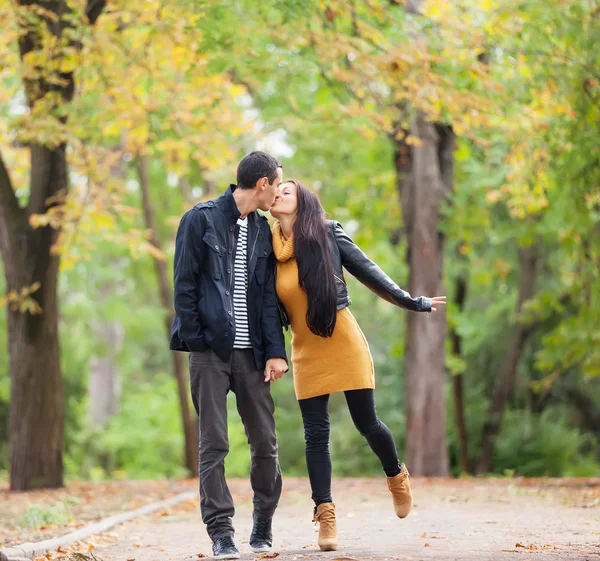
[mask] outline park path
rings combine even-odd
[[[551,483],[528,487],[505,480],[435,480],[412,478],[415,507],[408,518],[400,520],[395,517],[385,483],[382,479],[336,479],[334,490],[341,544],[337,552],[321,553],[316,546],[317,533],[311,521],[310,493],[307,480],[288,478],[274,522],[275,551],[279,561],[303,561],[351,558],[355,560],[510,560],[514,561],[577,560],[600,561],[600,481],[588,491],[579,484]],[[191,503],[120,526],[110,536],[111,543],[97,547],[94,554],[106,561],[181,561],[211,556],[211,547],[200,518],[196,500]],[[248,548],[252,511],[249,484],[242,479],[230,482],[237,508],[235,519],[236,540],[244,561],[257,558]]]

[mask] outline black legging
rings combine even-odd
[[[303,419],[306,445],[306,459],[312,492],[312,498],[317,506],[323,503],[332,502],[331,489],[332,466],[329,451],[330,424],[328,410],[329,395],[324,395],[299,401]],[[388,477],[392,477],[400,473],[400,467],[394,439],[388,427],[378,419],[375,407],[374,392],[371,388],[344,392],[350,413],[354,423],[360,434],[364,436],[373,451],[381,462],[384,471]]]

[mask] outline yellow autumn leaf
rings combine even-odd
[[[419,147],[423,145],[422,140],[416,136],[412,135],[408,135],[405,140],[406,144]]]
[[[103,229],[113,229],[115,226],[115,221],[114,217],[110,214],[106,213],[96,213],[98,214],[93,214],[90,218],[94,225],[98,230]]]
[[[498,202],[501,198],[501,192],[497,190],[493,190],[486,193],[486,201],[493,204],[494,203]]]

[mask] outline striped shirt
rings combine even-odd
[[[233,295],[235,324],[236,330],[234,344],[234,348],[251,348],[247,307],[248,271],[247,259],[248,237],[248,218],[239,218],[238,223],[239,231],[235,253],[234,268],[234,286]]]

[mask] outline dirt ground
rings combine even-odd
[[[50,490],[40,490],[21,493],[10,493],[7,484],[0,485],[0,548],[27,542],[35,542],[53,538],[59,536],[106,517],[126,511],[133,510],[145,505],[165,499],[185,491],[192,491],[197,488],[197,482],[189,480],[177,481],[116,481],[96,483],[92,482],[70,482],[64,489]]]
[[[337,510],[340,544],[338,552],[321,553],[316,546],[317,532],[311,521],[311,504],[308,483],[303,479],[285,480],[284,494],[274,520],[275,557],[280,561],[303,560],[464,560],[583,560],[600,561],[600,479],[588,480],[435,480],[412,478],[415,507],[408,519],[400,520],[394,516],[391,500],[383,479],[337,479],[334,484],[334,498]],[[181,561],[211,556],[211,544],[202,524],[197,505],[185,504],[115,528],[113,532],[98,538],[93,554],[106,561]],[[236,499],[237,512],[235,517],[236,541],[245,561],[257,558],[247,547],[251,525],[251,494],[247,480],[234,480],[230,485]]]

